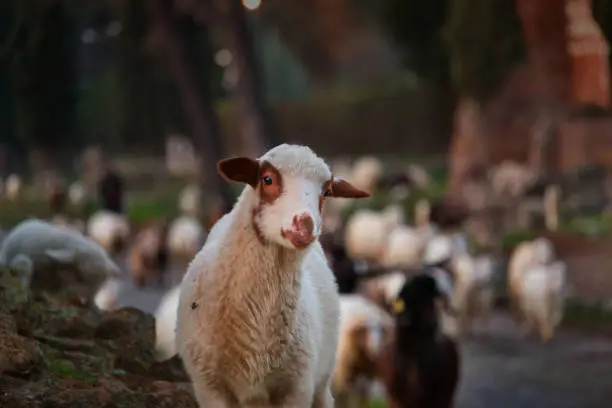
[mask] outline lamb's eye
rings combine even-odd
[[[267,185],[271,185],[273,180],[272,179],[270,176],[265,176],[263,179],[264,184]]]
[[[323,192],[323,197],[329,197],[331,195],[331,191],[329,190],[327,190]]]

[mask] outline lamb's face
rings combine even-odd
[[[254,226],[261,240],[297,250],[304,250],[319,237],[322,227],[322,211],[324,200],[328,197],[361,198],[369,195],[355,188],[349,182],[333,177],[327,165],[308,148],[302,146],[280,145],[273,149],[257,160],[241,157],[226,159],[219,162],[218,167],[219,173],[228,180],[248,183],[255,191],[256,197],[252,211]]]

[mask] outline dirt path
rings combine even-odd
[[[458,397],[458,408],[517,408],[522,407],[553,408],[607,408],[611,406],[612,396],[612,340],[593,337],[575,332],[561,331],[551,343],[545,345],[532,338],[526,339],[519,335],[514,324],[505,315],[496,315],[485,337],[479,332],[477,338],[466,342],[462,347],[463,355],[463,378]]]

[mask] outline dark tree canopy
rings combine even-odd
[[[465,95],[481,100],[488,98],[497,88],[515,64],[523,60],[525,55],[521,27],[514,1],[502,0],[452,0],[451,6],[444,34],[450,55],[450,70],[452,82],[458,91]]]

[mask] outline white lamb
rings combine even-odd
[[[508,292],[511,308],[514,313],[516,318],[520,320],[522,316],[518,304],[518,288],[522,277],[526,270],[531,266],[548,264],[553,261],[556,255],[552,243],[546,238],[541,237],[534,240],[522,242],[515,249],[508,264]]]
[[[195,218],[191,216],[183,215],[172,221],[169,227],[167,241],[167,246],[172,256],[176,257],[192,259],[206,241],[206,231],[200,222]]]
[[[558,261],[548,265],[536,265],[527,268],[520,281],[518,291],[519,307],[526,320],[528,330],[537,328],[543,343],[552,339],[556,328],[562,320],[564,308],[566,281],[566,266],[564,262]]]
[[[180,286],[176,286],[166,293],[162,299],[155,313],[156,333],[156,358],[160,361],[166,360],[172,357],[177,353],[176,348],[176,331],[177,315],[180,293]]]
[[[101,210],[93,214],[87,222],[87,234],[93,239],[109,253],[114,253],[118,251],[120,247],[127,242],[130,232],[129,222],[125,216],[111,211]]]
[[[377,375],[377,361],[382,350],[385,345],[387,336],[391,333],[394,323],[392,317],[383,309],[361,295],[340,295],[340,319],[338,347],[333,379],[333,389],[337,402],[336,407],[351,407],[352,398],[357,397],[359,406],[366,406],[369,399],[369,389]]]
[[[96,243],[79,233],[63,227],[59,227],[38,219],[29,219],[22,222],[9,232],[4,241],[0,250],[0,267],[12,267],[27,275],[36,278],[38,274],[44,275],[46,269],[56,266],[71,270],[79,274],[83,279],[95,281],[99,284],[106,276],[120,276],[120,269]]]
[[[230,213],[221,220],[223,229],[216,230],[190,265],[181,285],[177,324],[177,350],[192,381],[199,406],[203,408],[221,408],[238,407],[333,408],[331,384],[338,337],[339,301],[335,281],[317,237],[321,229],[321,208],[325,197],[365,198],[368,194],[358,190],[342,179],[334,178],[325,162],[307,147],[284,144],[272,149],[258,159],[239,157],[222,160],[218,164],[219,173],[229,180],[248,184]]]
[[[347,252],[350,257],[354,259],[358,259],[376,261],[380,261],[383,255],[391,231],[404,222],[404,218],[403,213],[400,207],[393,205],[380,212],[365,209],[356,211],[350,218],[347,223],[345,231],[345,240]]]

